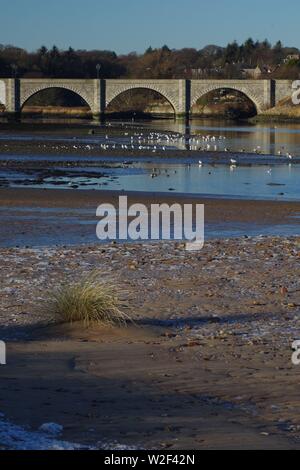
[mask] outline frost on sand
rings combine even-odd
[[[92,450],[92,447],[88,447],[64,441],[57,440],[43,432],[35,432],[29,431],[22,427],[14,425],[9,422],[0,420],[0,445],[8,449],[21,450],[73,450],[88,449]]]
[[[61,432],[63,427],[54,423],[47,423],[40,428],[39,431],[31,431],[23,427],[15,425],[7,421],[3,420],[4,415],[0,413],[0,449],[2,448],[12,450],[65,450],[69,451],[76,450],[136,450],[136,447],[132,447],[113,442],[111,443],[107,443],[99,442],[94,446],[83,445],[60,440],[54,438],[54,435]]]

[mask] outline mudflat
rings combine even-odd
[[[79,191],[70,189],[66,190],[58,189],[46,189],[0,188],[0,207],[8,209],[6,210],[20,209],[25,207],[39,208],[94,209],[95,211],[99,204],[106,203],[110,203],[118,205],[118,197],[128,195],[128,204],[133,204],[139,201],[149,207],[152,204],[158,204],[166,202],[169,204],[178,203],[178,199],[183,204],[204,204],[206,209],[205,217],[209,221],[233,221],[262,223],[266,222],[273,223],[295,223],[295,217],[299,216],[300,212],[300,202],[296,202],[256,200],[212,198],[199,195],[172,194],[148,192],[101,191],[85,190]]]
[[[207,238],[224,238],[231,236],[266,234],[277,235],[278,231],[293,234],[299,233],[300,202],[259,201],[227,199],[214,199],[201,196],[188,196],[177,194],[169,194],[107,191],[71,190],[54,190],[1,188],[0,193],[0,246],[31,246],[74,245],[81,243],[96,243],[96,225],[99,220],[96,216],[96,210],[99,205],[105,203],[113,204],[118,208],[119,196],[128,195],[128,205],[138,202],[144,204],[150,209],[151,204],[173,203],[190,204],[204,204],[205,212],[206,234]]]

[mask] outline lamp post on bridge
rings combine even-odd
[[[101,63],[100,65],[99,62],[96,66],[97,78],[99,81],[100,77]]]
[[[11,64],[12,76],[12,78],[16,79],[17,77],[18,66],[15,64]]]

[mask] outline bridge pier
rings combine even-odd
[[[190,80],[179,80],[178,83],[178,109],[175,109],[176,113],[175,112],[175,117],[176,119],[188,121],[189,119],[190,112],[191,108],[191,84]]]
[[[264,80],[264,94],[263,99],[264,105],[264,109],[269,109],[275,106],[276,102],[276,81],[274,80]]]
[[[20,114],[21,110],[20,105],[20,85],[19,80],[15,79],[7,79],[5,82],[5,102],[4,104],[6,108],[6,115],[9,120],[16,121],[20,119]]]

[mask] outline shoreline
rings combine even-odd
[[[95,120],[91,112],[83,113],[79,112],[78,115],[72,113],[51,113],[49,114],[41,112],[42,113],[25,113],[22,117],[21,121],[17,122],[9,121],[9,128],[22,126],[28,124],[25,120],[35,121],[39,124],[50,125],[52,120],[56,120],[55,125],[63,124],[63,122],[58,121],[70,120],[75,122],[71,124],[76,126],[76,120],[82,120],[81,126],[89,127],[95,125],[99,125],[99,120]],[[198,120],[219,121],[235,123],[257,123],[261,122],[268,123],[291,123],[300,124],[300,116],[292,116],[288,114],[272,114],[270,113],[266,114],[262,113],[251,117],[239,117],[236,119],[230,118],[225,114],[223,115],[217,114],[194,114],[189,116],[189,123]],[[149,115],[148,113],[135,118],[141,122],[146,122],[158,120],[174,121],[174,115],[158,114]],[[112,113],[111,115],[107,114],[103,122],[103,124],[123,120],[129,123],[132,118],[132,114],[120,113]],[[0,127],[8,125],[4,120],[9,120],[9,116],[0,115],[0,119],[4,119],[0,123]],[[44,119],[43,123],[39,122]],[[49,123],[45,122],[49,119]]]
[[[300,124],[300,117],[291,117],[287,115],[265,115],[261,114],[249,119],[248,122],[253,123],[261,123],[278,124],[282,123],[295,124]]]

